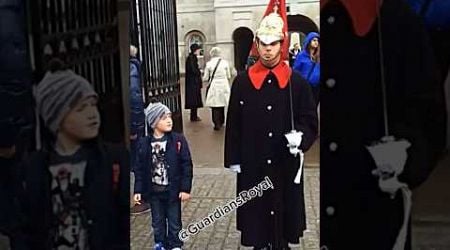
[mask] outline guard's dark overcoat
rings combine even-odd
[[[225,140],[225,167],[235,164],[240,164],[242,172],[237,175],[237,193],[250,189],[259,183],[268,175],[276,189],[270,191],[266,191],[262,197],[254,199],[237,209],[237,227],[242,233],[241,244],[248,246],[260,246],[281,238],[293,243],[298,241],[306,227],[303,188],[303,181],[299,184],[294,184],[294,178],[299,167],[299,158],[294,158],[289,152],[284,134],[291,131],[291,126],[289,98],[289,85],[281,89],[275,76],[271,71],[267,76],[260,90],[256,89],[252,84],[247,72],[243,72],[236,77],[232,86],[228,111]],[[293,97],[293,105],[295,128],[304,133],[301,147],[304,151],[308,150],[316,139],[318,127],[316,108],[309,84],[299,74],[294,72],[291,78]]]
[[[392,249],[403,220],[403,204],[401,192],[393,199],[386,193],[379,190],[377,178],[370,173],[377,167],[365,147],[384,136],[380,62],[378,39],[378,20],[365,36],[357,36],[354,31],[353,24],[347,11],[339,1],[330,1],[321,10],[321,63],[321,181],[321,244],[324,249],[356,249],[377,250]],[[433,53],[425,31],[419,20],[401,0],[383,0],[381,11],[381,26],[387,90],[387,99],[390,133],[398,138],[405,138],[413,144],[407,151],[409,156],[404,171],[399,180],[406,183],[413,189],[425,181],[435,165],[438,153],[442,148],[445,137],[445,117],[442,86],[436,83],[434,74]],[[410,249],[409,242],[405,249]]]

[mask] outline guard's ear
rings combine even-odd
[[[256,48],[259,48],[259,42],[260,44],[259,40],[260,41],[258,37],[255,37],[254,42],[256,46]]]

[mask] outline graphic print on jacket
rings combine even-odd
[[[71,249],[87,249],[87,221],[85,208],[83,202],[84,180],[86,165],[87,162],[80,151],[71,156],[64,156],[54,153],[51,158],[50,170],[52,177],[51,189],[54,223],[52,239],[53,243],[53,248],[58,250]]]
[[[163,136],[162,138],[156,138],[152,137],[151,146],[152,144],[152,172],[151,170],[152,175],[153,191],[160,192],[168,190],[169,181],[169,177],[168,172],[169,167],[166,160],[166,156],[167,136]]]

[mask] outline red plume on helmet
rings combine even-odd
[[[281,39],[276,39],[279,40],[283,40],[281,54],[282,52],[282,60],[288,60],[288,52],[289,48],[288,33],[287,19],[286,6],[286,0],[270,0],[264,15],[262,19],[261,26],[264,22],[264,19],[271,14],[275,13],[279,15],[281,18],[283,22],[282,31],[282,35]],[[256,46],[256,39],[258,36],[258,30],[256,33],[255,39],[252,45],[251,51],[249,56],[256,58],[260,57],[259,56]]]

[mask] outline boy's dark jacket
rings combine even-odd
[[[184,136],[178,133],[171,132],[167,134],[168,139],[166,149],[166,160],[169,167],[169,194],[172,200],[178,200],[179,192],[191,193],[193,171],[192,166],[192,160],[188,144]],[[138,162],[135,168],[135,193],[140,193],[146,195],[151,195],[152,191],[151,171],[152,167],[152,163],[151,154],[152,150],[151,141],[151,136],[139,138],[138,145]]]
[[[109,146],[96,142],[86,144],[89,153],[85,176],[85,199],[88,221],[88,230],[90,249],[129,249],[129,160],[126,150],[117,146]],[[27,221],[25,231],[28,245],[37,250],[49,249],[48,245],[51,241],[50,234],[52,212],[51,199],[51,175],[49,171],[49,151],[43,150],[31,154],[23,166],[24,173],[25,193],[22,200]]]

